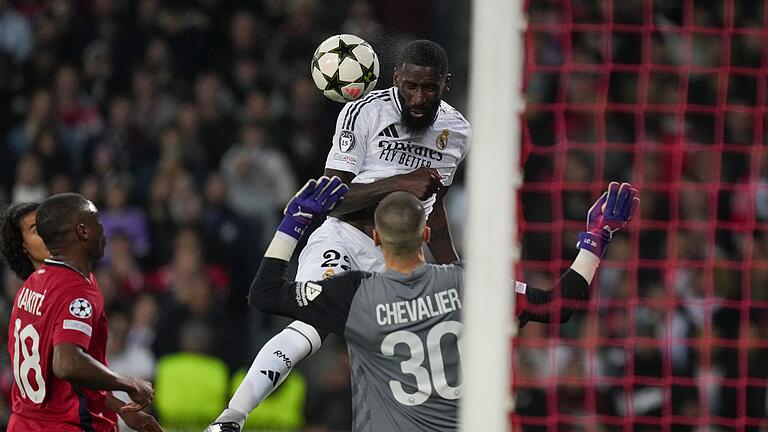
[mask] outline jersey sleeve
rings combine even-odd
[[[574,313],[582,307],[584,301],[589,299],[589,284],[578,272],[568,269],[551,290],[543,290],[516,282],[516,299],[517,303],[516,310],[521,328],[529,321],[545,323],[553,322],[566,323]]]
[[[285,316],[299,320],[318,328],[342,336],[343,335],[351,304],[362,280],[369,274],[358,271],[349,271],[337,276],[321,281],[294,282],[288,280],[284,277],[288,262],[273,258],[264,258],[258,273],[252,284],[249,296],[249,304],[263,311]]]
[[[347,103],[338,116],[334,135],[332,139],[332,146],[327,158],[325,168],[350,172],[357,175],[360,171],[366,155],[369,135],[367,118],[368,113],[363,110],[368,101],[365,97],[359,101]]]
[[[73,287],[63,291],[56,299],[56,303],[52,310],[54,314],[53,325],[53,345],[64,343],[70,343],[80,346],[86,351],[89,347],[92,334],[100,313],[96,308],[97,302],[92,293]]]

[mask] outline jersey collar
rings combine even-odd
[[[75,272],[86,280],[90,284],[92,284],[91,280],[78,270],[69,264],[65,262],[48,258],[44,259],[44,263],[48,265],[53,266],[65,267]]]
[[[420,278],[426,273],[428,269],[428,265],[425,263],[418,266],[420,267],[415,268],[413,272],[409,274],[405,274],[392,270],[387,269],[381,274],[390,279],[406,282],[416,280]]]
[[[399,97],[399,93],[397,87],[393,86],[390,89],[390,93],[392,101],[394,105],[398,112],[402,112],[402,108],[401,103]]]

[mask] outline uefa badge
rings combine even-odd
[[[344,130],[340,132],[339,141],[339,147],[341,151],[346,153],[350,151],[354,148],[355,144],[355,138],[353,133],[349,131]]]
[[[439,134],[436,141],[436,145],[439,150],[444,150],[447,146],[448,141],[449,131],[448,129],[444,129],[440,135]]]
[[[90,318],[93,312],[93,309],[89,301],[83,298],[77,298],[70,303],[69,309],[70,313],[74,316],[81,319],[85,319]]]

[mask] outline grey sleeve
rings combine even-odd
[[[352,301],[362,280],[370,274],[357,271],[349,271],[332,278],[321,281],[300,282],[290,281],[285,278],[288,261],[272,258],[264,258],[250,289],[249,304],[260,310],[296,319],[326,331],[343,336]]]

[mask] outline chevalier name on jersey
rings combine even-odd
[[[376,305],[377,323],[382,326],[407,323],[426,319],[442,315],[462,308],[461,301],[458,293],[456,289],[448,289],[450,290],[433,293],[432,295],[419,297],[410,300]]]

